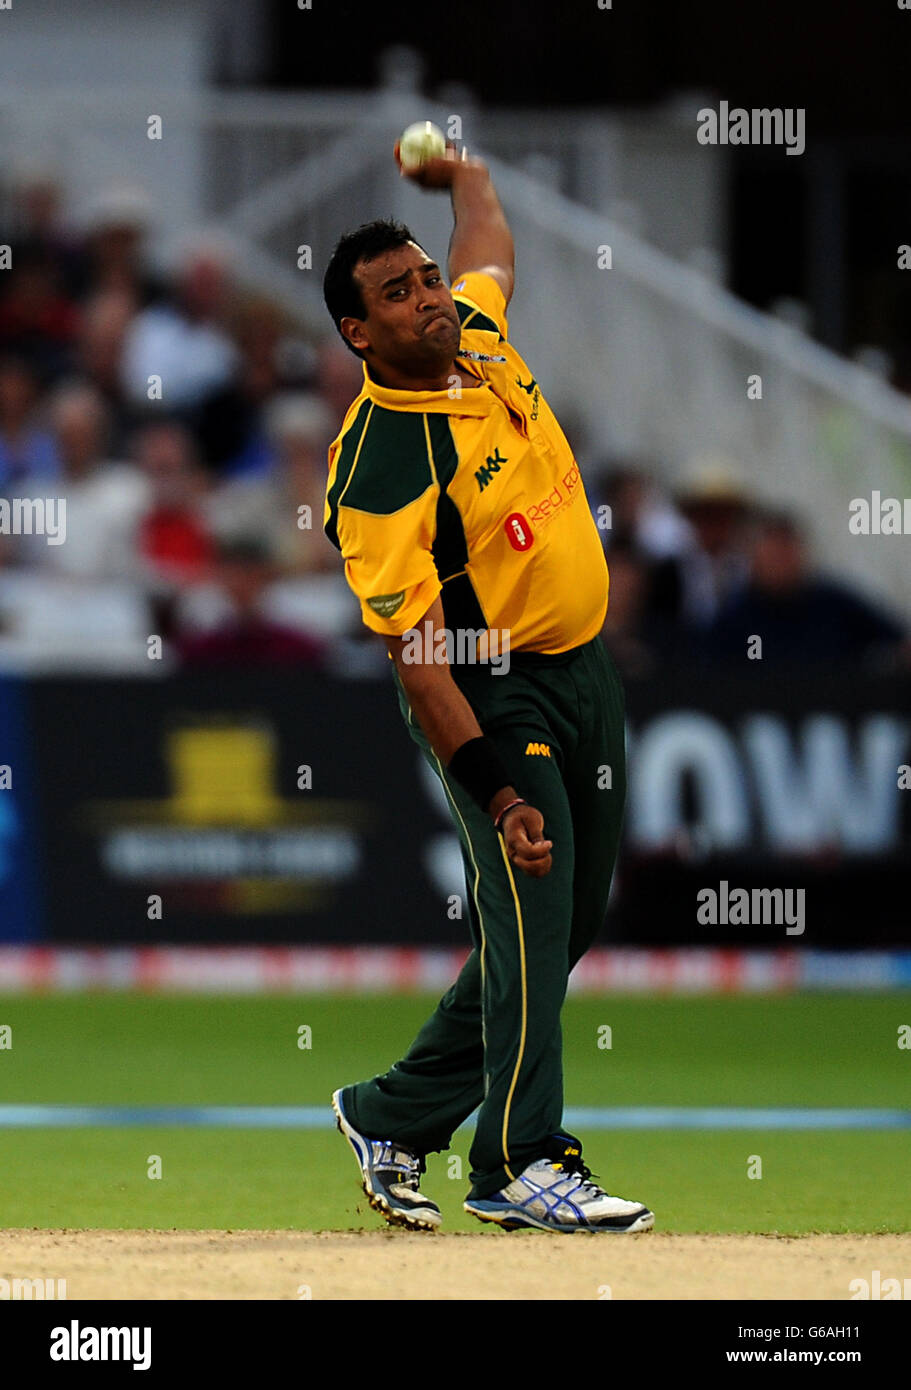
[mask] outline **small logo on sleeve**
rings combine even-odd
[[[383,618],[391,617],[401,607],[404,600],[405,592],[400,591],[396,593],[370,597],[366,600],[370,608]]]
[[[525,751],[525,755],[535,755],[549,757],[551,756],[550,745],[545,743],[528,741]]]
[[[515,380],[517,386],[531,398],[530,419],[535,422],[538,418],[539,410],[540,391],[536,379],[532,376],[530,380],[527,384],[522,382],[518,375]]]

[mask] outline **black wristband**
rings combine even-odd
[[[486,811],[497,792],[512,784],[510,776],[494,744],[487,737],[481,736],[468,740],[459,747],[448,763],[447,769],[473,798],[482,811]]]

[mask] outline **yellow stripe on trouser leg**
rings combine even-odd
[[[470,1158],[472,1197],[491,1197],[544,1152],[547,1137],[562,1127],[562,1044],[560,1020],[569,970],[596,938],[603,924],[621,829],[625,788],[625,753],[622,685],[600,640],[563,662],[521,662],[519,652],[506,680],[492,678],[483,668],[464,667],[457,676],[482,728],[496,738],[526,800],[542,813],[547,833],[558,847],[550,873],[531,883],[513,872],[500,835],[454,779],[445,779],[450,811],[461,841],[474,951],[404,1057],[381,1076],[346,1087],[345,1100],[353,1121],[363,1133],[381,1138],[392,1136],[425,1153],[447,1149],[456,1130],[480,1106]],[[400,709],[412,737],[437,776],[440,769],[397,681]],[[613,788],[606,794],[590,774],[604,763],[613,769]],[[528,742],[549,745],[552,757],[526,756]]]
[[[480,882],[480,872],[467,826],[449,787],[440,759],[431,749],[432,754],[443,787],[453,811],[462,828],[473,868],[475,872],[475,879],[472,891],[475,908],[477,913],[481,944],[479,955],[481,979],[481,1019],[482,1037],[485,1049],[487,1041],[484,1007],[484,999],[486,984],[485,961],[487,941],[480,904],[479,886]],[[409,722],[413,725],[412,708],[408,705]]]
[[[502,1135],[502,1145],[505,1170],[511,1181],[516,1178],[509,1166],[508,1135],[508,1127],[511,1105],[525,1050],[527,1023],[527,986],[524,930],[521,908],[511,867],[502,837],[500,837],[500,849],[506,869],[515,906],[519,944],[522,1009],[520,1038],[517,1058],[504,1108]]]

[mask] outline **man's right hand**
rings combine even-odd
[[[501,829],[508,858],[529,876],[538,878],[546,875],[552,867],[552,841],[543,837],[544,822],[542,814],[532,806],[524,804],[513,807],[505,813],[501,822]]]
[[[423,164],[407,171],[402,165],[400,154],[400,142],[396,141],[393,152],[401,176],[405,177],[427,190],[451,188],[455,180],[464,178],[468,170],[470,178],[473,172],[489,176],[486,164],[477,158],[469,157],[465,148],[459,151],[452,142],[447,141],[445,155],[428,158]]]

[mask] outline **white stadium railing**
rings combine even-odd
[[[856,497],[911,497],[911,403],[874,373],[820,346],[792,324],[744,305],[691,261],[676,260],[618,222],[558,190],[574,187],[568,169],[586,167],[598,118],[512,118],[509,113],[468,111],[464,133],[469,149],[487,159],[513,229],[517,248],[517,287],[510,311],[511,333],[566,427],[583,464],[617,457],[644,460],[671,490],[680,485],[695,465],[723,457],[756,498],[792,508],[808,523],[819,561],[893,603],[908,607],[907,537],[849,534],[849,503]],[[403,126],[420,117],[446,124],[451,109],[394,86],[367,93],[320,94],[87,92],[58,90],[41,98],[7,84],[0,87],[0,136],[11,167],[36,150],[49,152],[76,214],[111,183],[139,184],[148,191],[158,226],[153,245],[167,255],[190,227],[206,224],[229,236],[235,246],[239,278],[279,299],[312,335],[331,333],[321,296],[321,272],[340,232],[378,215],[401,217],[436,258],[445,261],[451,224],[448,198],[428,196],[397,176],[390,144]],[[527,171],[536,148],[558,176],[545,182]],[[163,140],[148,141],[145,122],[152,111],[163,116]],[[312,247],[313,270],[298,270],[298,247]],[[761,399],[749,399],[748,381],[761,379]],[[610,268],[599,268],[599,248],[610,247]]]

